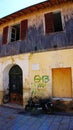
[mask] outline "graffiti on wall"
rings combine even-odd
[[[40,89],[45,88],[48,84],[49,80],[49,76],[48,75],[44,75],[40,76],[41,75],[35,75],[34,78],[34,82],[32,84],[32,92],[34,95],[40,91]]]
[[[41,82],[41,81],[45,83],[47,83],[49,80],[49,76],[47,75],[39,76],[41,75],[35,75],[34,78],[34,82],[37,83]]]

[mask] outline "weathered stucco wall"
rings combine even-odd
[[[1,76],[0,81],[0,90],[2,95],[3,93],[3,91],[7,89],[8,87],[9,89],[9,71],[13,65],[17,64],[18,65],[19,65],[22,70],[23,74],[22,72],[23,76],[23,80],[22,78],[23,82],[23,93],[25,90],[25,82],[27,78],[28,80],[29,74],[29,64],[28,55],[30,54],[25,55],[27,54],[23,55],[20,55],[12,57],[12,56],[4,58],[1,58],[0,61],[0,78]],[[29,95],[28,96],[26,91],[23,96],[24,97],[27,95],[28,97]],[[2,99],[2,96],[1,97]]]
[[[73,32],[73,4],[71,3],[67,3],[69,4],[64,4],[51,7],[41,10],[38,12],[34,12],[32,15],[31,13],[27,15],[24,16],[24,15],[16,19],[12,19],[14,20],[8,22],[1,26],[1,30],[5,26],[10,26],[21,22],[21,20],[26,19],[28,19],[28,34],[27,38],[23,41],[18,41],[10,43],[9,43],[6,45],[0,45],[0,55],[1,57],[6,56],[19,54],[28,52],[32,52],[42,50],[51,49],[55,47],[56,46],[58,48],[64,47],[68,47],[73,46],[73,34],[72,36]],[[52,33],[48,35],[45,34],[45,28],[44,17],[44,13],[55,11],[59,11],[57,10],[61,10],[62,16],[63,27],[63,31],[61,32],[56,33]],[[0,41],[2,41],[2,38],[0,38],[1,39]],[[1,37],[2,35],[2,34],[0,35]],[[0,31],[1,32],[3,31]]]
[[[47,90],[45,91],[44,89],[44,92],[46,92],[46,95],[50,95],[48,96],[52,95],[52,88],[53,90],[52,86],[53,88],[52,83],[52,69],[55,68],[67,68],[71,67],[72,77],[72,88],[73,86],[73,63],[72,59],[73,55],[72,57],[73,53],[73,49],[68,49],[66,50],[60,50],[47,52],[43,53],[45,52],[41,53],[31,54],[30,59],[30,73],[32,76],[32,80],[31,78],[32,83],[34,83],[34,79],[35,75],[40,75],[42,77],[44,75],[48,75],[49,77],[49,82],[45,85],[47,85],[45,89]],[[38,69],[36,68],[37,64],[39,66]],[[33,67],[33,65],[35,67],[35,71]],[[62,96],[62,93],[61,94]]]
[[[71,82],[72,86],[70,86],[72,90],[72,93],[70,97],[73,97],[73,59],[72,61],[73,53],[73,49],[65,49],[63,50],[51,51],[35,53],[29,53],[16,56],[10,56],[5,58],[1,58],[0,61],[0,89],[1,93],[6,87],[7,89],[9,82],[9,71],[12,66],[16,64],[19,65],[22,70],[23,74],[23,98],[25,103],[25,99],[27,99],[31,94],[33,91],[33,95],[37,95],[45,97],[53,96],[53,92],[52,79],[52,69],[57,68],[71,68],[71,78],[72,76]],[[40,79],[36,77],[39,76],[40,78]],[[63,95],[62,93],[61,91],[61,95]]]
[[[25,104],[25,101],[31,94],[33,91],[33,95],[37,95],[45,97],[49,96],[53,96],[53,86],[52,79],[53,81],[52,69],[59,68],[71,68],[71,93],[70,97],[73,97],[73,59],[72,61],[73,53],[73,48],[72,50],[73,44],[73,4],[69,3],[68,4],[64,4],[52,7],[47,8],[39,11],[40,12],[34,12],[33,15],[31,13],[27,15],[23,16],[8,22],[3,25],[1,25],[0,30],[0,75],[0,102],[1,104],[4,89],[5,89],[8,87],[9,83],[9,71],[12,66],[16,64],[19,65],[22,70],[23,74],[23,101],[24,103],[22,104]],[[20,41],[9,43],[6,45],[2,45],[2,31],[3,27],[8,26],[21,22],[22,19],[28,19],[28,37],[24,41]],[[63,27],[64,31],[58,33],[48,34],[50,35],[45,35],[44,13],[46,13],[52,11],[56,11],[61,9],[62,13]],[[55,45],[57,45],[57,48],[54,48]],[[63,96],[62,92],[59,94]]]

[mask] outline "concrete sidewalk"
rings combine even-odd
[[[61,115],[57,114],[51,115],[44,114],[34,115],[29,113],[25,113],[24,111],[24,113],[20,112],[20,110],[9,108],[0,106],[0,130],[73,130],[73,116],[71,115],[67,115],[63,114],[65,115],[61,114],[63,115],[59,114]]]

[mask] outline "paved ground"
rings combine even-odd
[[[73,130],[73,116],[71,115],[67,115],[63,114],[65,115],[61,114],[63,115],[56,114],[52,115],[42,114],[36,115],[38,114],[34,115],[29,113],[24,113],[26,112],[23,113],[18,110],[5,107],[0,106],[0,130]]]

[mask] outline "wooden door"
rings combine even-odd
[[[23,98],[21,97],[23,97],[23,93],[22,80],[22,72],[21,68],[17,65],[15,65],[10,69],[9,74],[9,85],[10,99],[11,103],[20,104],[24,103],[23,102]]]
[[[53,92],[53,97],[69,97],[67,98],[72,97],[72,79],[71,72],[71,68],[55,68],[57,69],[52,69],[52,78]]]

